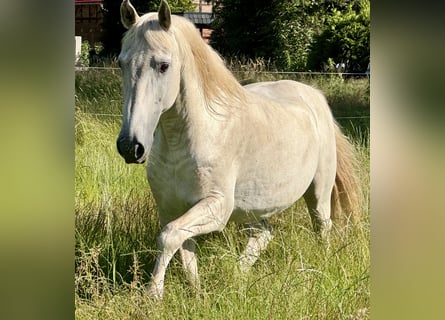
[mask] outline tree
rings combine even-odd
[[[274,0],[254,0],[250,1],[236,0],[216,0],[214,6],[215,19],[211,39],[211,45],[217,49],[222,54],[227,56],[234,55],[240,55],[251,58],[262,57],[268,59],[274,56],[274,48],[279,45],[279,40],[274,34],[274,18],[277,14],[278,5],[280,1]]]
[[[104,0],[103,7],[104,5],[104,20],[102,26],[104,31],[103,34],[102,41],[104,48],[103,52],[107,55],[116,55],[120,52],[122,36],[126,30],[121,24],[120,15],[120,10],[121,0]],[[161,0],[131,0],[132,5],[134,6],[139,15],[149,12],[157,11]],[[175,13],[194,10],[193,0],[169,0],[168,2],[172,12]]]
[[[295,71],[300,71],[305,70],[306,66],[307,58],[310,52],[310,45],[314,37],[321,28],[325,18],[327,7],[333,2],[321,2],[314,0],[306,0],[302,1],[285,1],[281,2],[281,7],[279,13],[274,22],[277,26],[275,32],[280,41],[279,47],[275,48],[274,54],[277,67],[284,70]]]
[[[320,25],[324,19],[324,13],[333,2],[322,2],[315,0],[284,0],[280,1],[270,0],[256,0],[252,1],[232,0],[217,0],[214,8],[215,16],[214,30],[211,39],[211,44],[225,56],[242,56],[254,59],[260,57],[272,61],[279,69],[288,70],[303,70],[306,66],[306,60],[309,53],[309,47],[314,35],[321,27]],[[347,0],[338,1],[337,6]]]
[[[362,0],[342,0],[330,1],[308,0],[254,0],[250,1],[236,0],[216,0],[214,8],[215,15],[214,30],[211,37],[211,45],[225,56],[239,56],[256,59],[260,57],[272,61],[276,67],[282,70],[296,71],[307,69],[309,57],[315,58],[311,52],[315,47],[311,45],[327,27],[326,23],[331,21],[330,15],[337,13],[341,15],[346,11],[361,8]]]
[[[349,4],[345,10],[341,11],[335,8],[332,9],[327,19],[325,28],[319,35],[315,36],[308,59],[308,67],[313,70],[322,70],[324,66],[328,65],[332,62],[339,63],[345,63],[347,72],[364,72],[369,62],[370,54],[370,4],[369,0],[362,0],[354,4]]]

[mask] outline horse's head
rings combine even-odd
[[[122,70],[123,82],[123,94],[124,102],[122,127],[117,142],[117,149],[127,163],[144,163],[153,143],[153,135],[162,113],[172,107],[179,93],[180,81],[180,63],[177,44],[170,29],[171,23],[171,13],[167,3],[163,0],[158,13],[152,13],[139,17],[135,9],[128,0],[124,0],[121,5],[121,20],[124,26],[129,30],[123,39],[121,52],[119,56],[119,62]]]

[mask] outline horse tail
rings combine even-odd
[[[342,132],[337,124],[335,124],[336,149],[337,157],[337,167],[334,187],[331,196],[331,200],[332,216],[333,220],[340,224],[346,224],[349,220],[353,223],[357,223],[359,219],[360,201],[361,189],[357,173],[358,173],[358,162],[353,144],[348,139]]]

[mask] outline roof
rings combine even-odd
[[[209,27],[212,22],[213,22],[214,18],[213,13],[203,12],[183,12],[182,15],[186,18],[190,20],[192,22],[197,26]]]
[[[75,0],[75,4],[99,4],[103,2],[103,0]]]

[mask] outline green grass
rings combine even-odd
[[[248,275],[241,275],[237,269],[237,259],[247,240],[246,236],[235,224],[229,224],[223,232],[206,235],[196,239],[202,288],[195,294],[187,284],[178,259],[173,260],[167,272],[165,296],[162,302],[153,302],[141,294],[141,287],[149,281],[156,254],[156,240],[159,230],[155,203],[150,193],[143,166],[126,165],[116,151],[115,143],[120,127],[120,117],[116,117],[121,111],[120,76],[118,71],[89,71],[76,73],[76,147],[75,204],[76,226],[75,289],[76,319],[368,319],[370,314],[369,185],[369,120],[347,119],[350,126],[349,133],[353,138],[361,166],[360,177],[364,191],[361,223],[357,226],[333,231],[329,249],[319,244],[311,228],[310,221],[303,201],[299,201],[283,213],[270,219],[275,231],[275,237]],[[350,111],[364,116],[369,115],[369,83],[361,80],[310,80],[326,92],[335,114]]]

